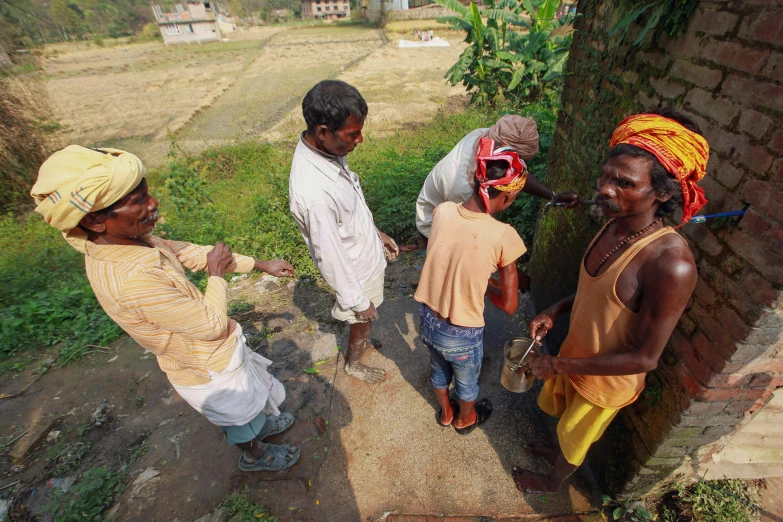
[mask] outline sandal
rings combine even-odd
[[[473,431],[478,426],[488,420],[491,415],[493,407],[491,402],[486,397],[477,402],[474,407],[476,411],[476,422],[463,428],[457,428],[455,425],[455,431],[461,435],[466,435]]]
[[[288,413],[282,413],[277,416],[267,416],[265,422],[264,426],[256,437],[256,440],[263,441],[265,438],[282,433],[289,429],[294,424],[294,418],[292,414]]]
[[[244,451],[240,457],[238,466],[241,471],[280,471],[294,465],[298,460],[301,452],[300,448],[286,444],[280,445],[268,444],[267,449],[263,456],[253,463],[246,461],[244,457]]]
[[[458,414],[459,412],[459,405],[457,401],[451,400],[450,401],[453,413],[452,423],[454,419]],[[441,423],[440,419],[442,415],[442,408],[439,408],[436,414],[436,421],[440,427],[447,427],[451,425],[451,423],[447,424]]]

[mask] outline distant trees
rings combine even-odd
[[[131,35],[142,30],[145,24],[154,19],[149,4],[146,0],[12,0],[8,2],[0,2],[0,42],[4,43],[7,49],[26,48],[54,41],[67,41],[74,38],[84,38],[88,36],[109,36],[113,37]]]

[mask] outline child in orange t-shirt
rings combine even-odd
[[[509,225],[496,220],[491,216],[511,206],[524,185],[527,175],[526,165],[511,148],[501,146],[491,139],[482,138],[479,143],[474,193],[468,201],[462,204],[447,202],[435,208],[425,264],[415,297],[421,304],[421,337],[431,354],[431,379],[440,407],[436,420],[444,427],[453,423],[457,433],[466,434],[489,418],[493,407],[487,398],[478,402],[480,373],[483,355],[484,318],[484,294],[497,307],[509,314],[514,313],[518,305],[518,279],[515,261],[526,252],[526,247],[517,232]],[[448,387],[453,377],[458,401],[449,401]],[[499,269],[501,282],[491,279],[491,275]]]

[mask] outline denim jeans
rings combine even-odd
[[[439,319],[428,306],[422,305],[420,313],[420,337],[429,350],[431,358],[431,368],[430,377],[432,385],[437,389],[447,389],[454,377],[456,394],[459,399],[468,402],[475,401],[479,394],[479,380],[483,355],[483,345],[484,327],[473,328],[456,326]]]

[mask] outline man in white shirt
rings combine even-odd
[[[465,203],[472,197],[476,167],[476,154],[479,138],[486,137],[504,145],[512,147],[525,162],[530,161],[539,150],[539,136],[536,123],[533,119],[509,114],[502,117],[490,128],[482,128],[470,132],[435,166],[426,178],[416,204],[416,227],[424,238],[429,238],[433,209],[446,201],[457,203]],[[558,203],[568,203],[567,208],[573,208],[581,203],[579,196],[573,192],[556,193],[547,187],[532,175],[528,175],[526,183],[521,191]]]
[[[366,102],[355,88],[339,80],[325,80],[313,87],[305,96],[302,106],[307,128],[302,134],[294,155],[289,183],[290,209],[317,268],[336,293],[336,302],[332,310],[333,317],[350,325],[349,347],[345,367],[346,373],[368,383],[379,382],[386,377],[382,370],[361,364],[360,359],[371,345],[370,336],[373,320],[378,317],[376,309],[383,301],[385,258],[395,259],[399,251],[394,241],[375,227],[373,217],[366,203],[357,175],[348,168],[345,156],[363,141],[362,129],[368,110]]]

